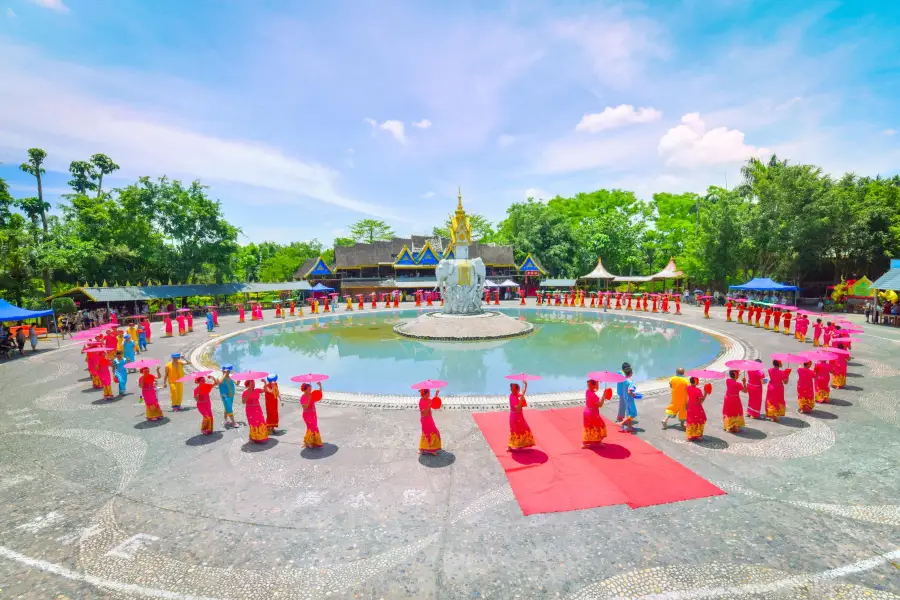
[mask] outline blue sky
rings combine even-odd
[[[142,175],[202,180],[223,203],[227,218],[245,230],[243,241],[333,239],[355,220],[373,215],[385,219],[401,234],[427,231],[453,209],[458,184],[468,208],[499,221],[508,205],[529,195],[546,198],[604,187],[630,188],[646,199],[656,191],[702,191],[708,184],[733,185],[745,158],[774,152],[795,162],[813,162],[831,173],[894,174],[900,167],[900,6],[895,0],[832,2],[745,0],[678,0],[635,2],[442,2],[389,0],[320,2],[193,0],[0,0],[0,172],[17,196],[32,195],[33,181],[16,169],[30,146],[49,151],[47,185],[52,200],[66,189],[68,163],[103,151],[123,168],[108,185],[123,185]]]

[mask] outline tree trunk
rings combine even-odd
[[[40,205],[40,211],[45,242],[48,235],[48,222],[44,206],[42,188],[42,183],[40,165],[35,168],[38,190],[38,197]],[[50,270],[46,268],[43,271],[43,276],[45,291],[45,295],[49,297],[52,293],[52,283]]]
[[[102,183],[103,175],[102,170],[99,175],[98,182],[97,196],[95,197],[99,198],[102,190]]]

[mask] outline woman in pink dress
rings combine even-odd
[[[790,369],[782,369],[782,363],[774,359],[772,368],[768,370],[769,380],[766,396],[766,416],[774,422],[778,422],[779,418],[785,416],[786,408],[784,393],[784,386],[789,381]]]
[[[533,447],[536,443],[529,426],[524,417],[523,409],[527,404],[526,398],[527,386],[527,382],[524,382],[524,389],[517,383],[510,384],[510,388],[511,392],[509,396],[510,412],[509,422],[510,426],[510,432],[508,444],[508,450],[513,451]]]
[[[315,404],[322,399],[323,395],[322,384],[318,382],[318,389],[314,391],[309,383],[305,383],[301,385],[302,396],[301,397],[302,413],[304,422],[307,428],[304,438],[304,446],[308,448],[317,448],[322,446],[323,444],[317,421],[317,414]]]
[[[762,371],[747,371],[748,383],[747,385],[748,399],[747,411],[746,416],[751,418],[758,419],[762,418],[763,385],[765,382],[765,373]],[[761,359],[756,359],[756,362],[762,363]]]
[[[815,376],[815,391],[816,389],[815,400],[818,403],[829,403],[830,397],[831,366],[828,361],[820,361],[816,363],[814,370]]]
[[[439,431],[434,421],[432,411],[441,408],[442,402],[437,389],[433,398],[430,394],[430,390],[423,388],[420,392],[419,409],[420,413],[421,433],[419,445],[419,454],[425,454],[436,455],[441,449],[441,440]]]
[[[142,324],[142,327],[144,331],[147,342],[149,343],[151,339],[151,330],[150,321],[147,319],[145,319]]]
[[[605,390],[602,400],[598,395],[599,383],[595,380],[591,379],[587,381],[587,388],[585,392],[585,408],[583,414],[583,433],[582,448],[588,448],[601,445],[603,440],[607,435],[605,423],[601,416],[599,411],[605,401],[611,398],[612,391],[609,387]]]
[[[102,387],[98,372],[98,363],[101,353],[99,352],[86,352],[87,367],[91,376],[92,386],[95,389],[101,389]],[[97,343],[92,344],[88,344],[83,351],[85,351],[91,348],[100,347]]]
[[[255,380],[249,380],[244,383],[246,388],[242,395],[242,402],[245,406],[245,414],[249,428],[249,440],[258,443],[263,443],[267,441],[269,436],[265,418],[259,400],[262,390],[256,388]]]
[[[145,414],[148,421],[156,421],[164,417],[157,398],[156,389],[156,380],[162,377],[158,366],[156,370],[156,376],[151,375],[149,368],[144,367],[140,371],[141,374],[138,381],[138,385],[141,390],[141,398],[145,405]]]
[[[686,436],[688,441],[694,441],[702,439],[707,417],[703,407],[703,403],[708,396],[711,390],[711,385],[708,383],[703,391],[698,387],[699,380],[695,377],[691,377],[689,381],[690,383],[686,391],[688,396],[687,407]]]
[[[202,417],[201,428],[202,435],[211,435],[214,430],[214,420],[211,405],[210,393],[215,384],[207,381],[207,377],[199,377],[195,379],[196,386],[194,390],[194,396],[197,408]]]
[[[745,424],[743,407],[741,402],[740,393],[747,391],[746,380],[738,381],[739,371],[732,369],[729,373],[729,377],[726,382],[726,391],[722,410],[724,430],[733,433],[737,433]]]
[[[803,364],[798,370],[797,396],[800,413],[810,413],[814,409],[815,403],[815,374],[812,368],[812,362],[810,361]]]
[[[183,336],[186,335],[186,321],[185,317],[183,313],[179,313],[176,318],[178,329],[179,336]]]
[[[167,315],[164,319],[164,325],[165,337],[171,337],[173,334],[173,326],[172,319]]]
[[[193,319],[192,312],[189,311],[185,313],[185,316],[187,325],[187,329],[188,333],[193,332]]]

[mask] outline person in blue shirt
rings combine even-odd
[[[209,308],[206,311],[206,323],[208,332],[213,332],[214,326],[214,318],[212,313]]]
[[[626,403],[627,389],[626,382],[624,381],[617,384],[617,394],[619,399],[616,423],[621,423],[624,419],[626,415]],[[631,365],[627,362],[623,362],[619,374],[628,377],[625,372],[626,370],[631,371]]]
[[[125,334],[123,338],[123,355],[127,362],[135,362],[135,343],[129,334]]]
[[[633,374],[631,366],[623,367],[623,373],[627,380],[618,385],[623,385],[625,391],[624,400],[624,417],[621,423],[621,431],[625,433],[634,433],[633,424],[637,417],[637,412],[635,400],[637,395],[635,385],[632,378]]]
[[[233,411],[233,404],[236,387],[234,382],[231,378],[232,365],[222,365],[223,376],[221,380],[216,379],[216,382],[224,408],[224,414],[225,426],[228,427],[229,423],[233,427],[237,427]]]
[[[133,341],[132,344],[132,356],[131,360],[127,360],[124,356],[122,351],[118,351],[115,358],[113,360],[113,366],[116,379],[118,383],[119,391],[119,396],[124,396],[126,392],[128,373],[125,364],[134,360],[133,355]],[[126,338],[126,344],[129,342]]]

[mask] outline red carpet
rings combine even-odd
[[[583,408],[564,409],[526,411],[526,418],[538,443],[534,448],[514,453],[507,451],[508,432],[508,412],[472,413],[475,420],[503,468],[524,515],[559,512],[622,504],[635,508],[719,495],[724,495],[723,491],[633,434],[620,433],[617,426],[607,419],[608,436],[601,448],[590,450],[581,448]]]

